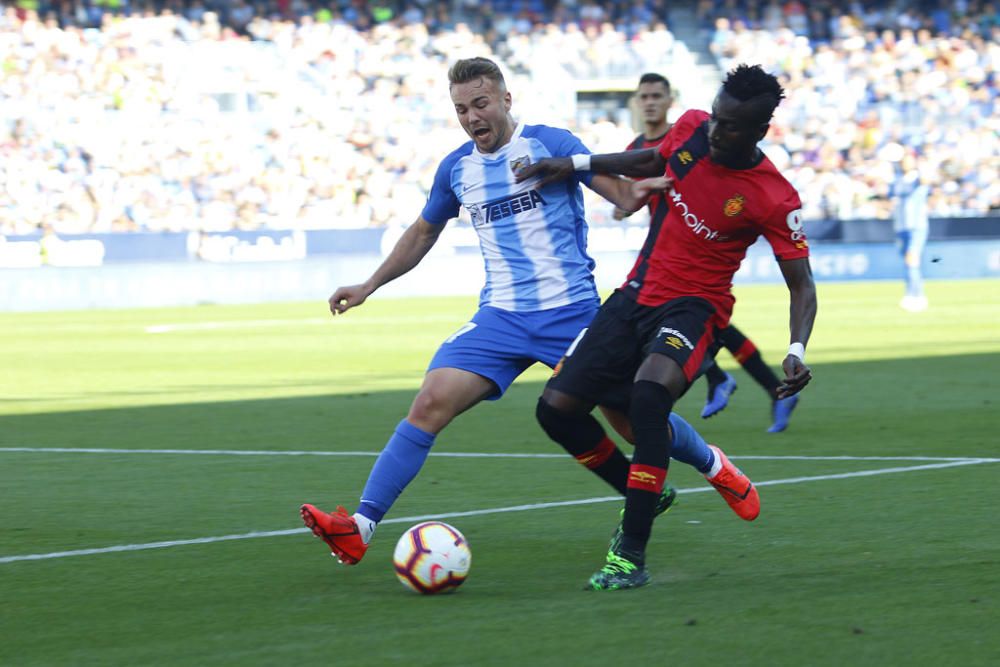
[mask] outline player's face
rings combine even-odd
[[[725,165],[740,166],[752,160],[756,154],[756,145],[765,136],[769,124],[760,122],[760,108],[753,101],[743,102],[724,92],[720,92],[713,104],[711,117],[708,128],[710,147],[710,156],[713,161]]]
[[[469,82],[451,85],[451,95],[459,122],[463,128],[475,143],[479,151],[485,153],[492,153],[509,141],[513,133],[514,125],[509,113],[511,106],[511,95],[495,81],[483,77]]]
[[[638,106],[644,122],[648,124],[657,124],[665,121],[667,113],[673,101],[671,93],[663,83],[658,82],[640,84],[636,94]]]

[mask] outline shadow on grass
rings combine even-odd
[[[825,453],[917,453],[925,441],[943,454],[956,446],[969,455],[996,456],[1000,451],[994,435],[1000,424],[996,403],[1000,355],[985,354],[834,364],[814,367],[814,381],[805,391],[788,432],[777,435],[763,434],[770,421],[768,398],[741,369],[733,371],[741,388],[725,411],[708,421],[698,418],[706,386],[701,380],[678,404],[677,411],[694,423],[708,439],[793,454],[804,448],[822,445]],[[412,390],[378,392],[15,415],[0,418],[0,447],[65,447],[316,450],[378,450],[410,406]],[[534,406],[543,383],[521,382],[512,387],[501,401],[485,403],[458,418],[439,438],[439,447],[465,451],[554,451],[534,421]]]

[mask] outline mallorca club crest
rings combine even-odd
[[[724,214],[728,217],[733,217],[740,214],[744,210],[745,202],[745,196],[738,194],[736,194],[725,202],[724,207]]]
[[[509,164],[512,171],[516,176],[521,170],[531,165],[531,161],[530,156],[525,155],[511,160]]]

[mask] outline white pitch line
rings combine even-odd
[[[959,462],[963,461],[978,462],[1000,462],[1000,458],[980,457],[971,457],[967,456],[959,457],[904,456],[851,456],[843,455],[827,456],[781,455],[770,456],[762,455],[743,455],[729,457],[744,460],[776,460],[831,461],[954,461]]]
[[[374,451],[264,450],[201,450],[179,449],[133,449],[97,448],[29,447],[0,447],[0,453],[67,453],[90,454],[141,454],[186,455],[251,456],[310,456],[333,457],[349,456],[366,457],[377,457],[380,452]],[[1000,462],[1000,458],[972,457],[886,456],[820,456],[786,455],[767,456],[759,455],[734,455],[730,459],[749,460],[853,461],[887,461]],[[472,452],[431,452],[429,456],[447,458],[503,458],[526,459],[566,459],[568,455],[564,453],[494,453]]]
[[[305,528],[292,529],[189,539],[126,545],[38,554],[18,555],[0,557],[0,564],[122,552],[127,552],[266,537],[282,536],[310,532]],[[486,509],[402,517],[385,520],[382,524],[407,523],[460,517],[477,516],[610,502],[622,500],[620,496],[608,496],[585,499],[528,504]],[[906,467],[901,467],[814,476],[799,477],[756,482],[756,486],[771,486],[879,475],[956,467],[998,461],[994,459],[972,459]],[[677,490],[682,494],[699,493],[715,490],[710,486]]]

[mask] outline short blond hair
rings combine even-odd
[[[485,78],[496,82],[501,91],[506,89],[504,77],[498,65],[489,59],[481,57],[475,57],[456,61],[450,68],[448,72],[449,84],[452,85],[466,83],[481,78]]]

